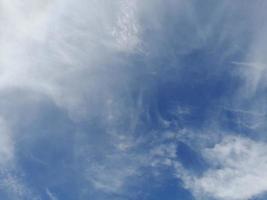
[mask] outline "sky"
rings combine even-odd
[[[267,2],[263,0],[223,0],[219,1],[209,0],[8,0],[0,0],[0,199],[7,200],[262,200],[267,199],[267,100],[267,16],[266,12]]]

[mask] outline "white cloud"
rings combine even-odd
[[[122,0],[120,4],[120,9],[119,11],[120,13],[117,20],[116,25],[113,29],[112,31],[112,35],[115,39],[119,50],[128,51],[130,52],[135,50],[140,47],[141,44],[139,36],[140,32],[140,26],[138,23],[136,15],[137,4],[137,0]]]
[[[46,189],[46,193],[50,200],[58,200],[58,198],[48,189]]]
[[[196,11],[199,11],[191,1],[157,1],[121,0],[110,1],[100,0],[27,0],[22,2],[18,0],[1,0],[0,5],[0,47],[0,96],[6,95],[6,91],[15,91],[18,87],[27,96],[31,93],[42,98],[49,98],[58,106],[68,111],[74,121],[102,109],[106,109],[108,127],[116,134],[103,137],[105,141],[98,142],[99,146],[114,146],[110,148],[94,148],[95,137],[91,137],[92,142],[78,141],[75,151],[86,149],[82,157],[89,160],[81,163],[86,179],[98,189],[108,192],[120,192],[129,179],[138,173],[140,166],[150,164],[144,163],[153,160],[152,164],[162,163],[167,166],[178,165],[179,170],[185,170],[175,161],[176,157],[175,142],[167,145],[158,145],[150,151],[149,159],[145,160],[146,155],[133,154],[127,155],[136,144],[134,139],[125,133],[118,139],[117,134],[119,121],[128,117],[130,122],[130,134],[135,131],[140,113],[144,105],[136,106],[136,102],[130,102],[125,96],[123,100],[116,96],[116,88],[120,86],[127,91],[127,78],[131,76],[132,72],[127,70],[128,60],[124,60],[122,54],[143,52],[143,27],[155,35],[153,39],[145,45],[147,52],[158,58],[165,54],[175,61],[171,67],[177,67],[176,57],[189,52],[200,47],[212,37],[214,27],[223,22],[225,10],[231,13],[243,12],[239,5],[225,0],[205,23],[201,22]],[[210,149],[206,149],[204,154],[211,163],[215,165],[200,178],[191,177],[191,181],[185,181],[190,188],[197,193],[206,194],[223,199],[237,199],[248,198],[266,191],[267,184],[262,177],[267,178],[263,168],[267,168],[266,145],[244,138],[226,138],[223,142]],[[246,88],[250,94],[262,87],[266,87],[266,58],[265,35],[267,29],[263,28],[258,32],[258,27],[251,27],[254,39],[251,45],[249,55],[246,59],[235,63],[243,66],[240,73],[247,83]],[[13,138],[4,121],[0,126],[0,168],[10,161],[14,160],[14,144],[20,136]],[[228,39],[234,40],[245,30],[242,26],[233,32],[229,31],[235,24],[230,17],[224,25],[224,29],[220,35],[220,42],[216,41],[217,48]],[[191,108],[178,106],[174,111],[176,115],[182,117],[191,114]],[[5,184],[12,186],[16,192],[22,191],[14,179],[9,177]],[[106,154],[103,163],[98,160],[88,158],[91,154],[101,155]],[[222,57],[226,57],[237,50],[238,43],[233,49],[227,49]],[[15,95],[8,94],[15,104],[23,99]],[[148,67],[154,68],[154,64],[150,59],[144,61]],[[11,112],[17,116],[20,110],[12,109],[5,112]],[[170,122],[162,119],[162,123],[169,127]],[[53,194],[47,190],[47,194],[53,200]],[[172,30],[172,17],[176,25]],[[24,100],[36,104],[31,98]],[[246,126],[252,127],[250,123],[244,122]],[[1,111],[6,110],[5,106],[1,106]],[[194,140],[196,136],[192,135],[190,139]],[[249,184],[257,181],[259,184]],[[239,98],[237,104],[241,103]]]
[[[135,16],[136,2],[124,0],[109,2],[103,1],[88,1],[80,0],[77,2],[54,0],[56,1],[36,1],[28,0],[22,3],[19,1],[1,1],[2,16],[1,23],[4,28],[1,29],[0,42],[1,47],[0,52],[0,91],[7,90],[11,88],[18,88],[26,90],[30,90],[47,95],[58,105],[68,110],[72,114],[80,114],[87,113],[90,106],[88,99],[93,99],[98,91],[108,92],[113,83],[122,79],[118,66],[116,53],[121,52],[135,51],[135,47],[139,42],[138,34],[139,30],[137,20]],[[117,78],[113,79],[107,75],[112,71],[116,74]]]
[[[257,142],[247,138],[230,136],[225,136],[222,142],[217,144],[211,148],[206,148],[202,153],[211,166],[201,177],[184,177],[185,182],[187,187],[191,189],[195,193],[196,197],[206,196],[224,200],[239,200],[248,199],[261,194],[267,191],[267,171],[266,173],[267,165],[267,144],[263,142]]]
[[[116,164],[114,163],[111,164],[107,162],[106,161],[105,166],[99,165],[92,167],[91,166],[89,170],[89,174],[87,174],[88,179],[93,185],[97,190],[108,193],[114,193],[118,194],[122,193],[126,183],[130,180],[130,178],[137,174],[136,170],[137,172],[136,166],[128,166],[124,161],[118,160]]]
[[[0,110],[4,113],[4,117],[18,133],[14,136],[5,130],[6,123],[0,123],[0,167],[10,161],[19,172],[20,162],[16,163],[16,150],[14,144],[19,140],[18,144],[30,142],[34,146],[37,141],[32,141],[31,134],[39,134],[38,130],[34,133],[30,132],[24,133],[16,129],[24,123],[24,127],[32,126],[32,118],[37,119],[41,108],[36,109],[35,105],[42,107],[41,99],[51,100],[55,105],[68,112],[72,120],[77,121],[82,118],[87,120],[89,114],[101,113],[101,109],[107,109],[102,113],[109,113],[106,117],[113,122],[110,126],[116,127],[115,123],[120,120],[124,112],[122,107],[130,104],[118,102],[115,107],[105,105],[111,100],[116,99],[116,88],[121,86],[121,81],[127,80],[128,71],[119,69],[127,67],[127,63],[117,54],[132,53],[139,50],[139,27],[136,15],[137,1],[119,0],[109,2],[102,0],[98,1],[92,0],[65,1],[59,0],[27,0],[23,2],[17,0],[12,1],[2,0],[0,4],[0,29],[0,96],[6,99],[1,101]],[[82,174],[86,174],[85,179],[92,183],[95,187],[104,191],[120,191],[123,187],[126,179],[136,173],[139,163],[133,164],[130,168],[125,164],[133,159],[126,156],[126,152],[135,145],[126,137],[118,141],[114,135],[107,136],[102,132],[105,141],[98,141],[99,146],[113,146],[111,151],[117,151],[120,155],[112,154],[105,161],[104,168],[98,159],[90,160],[96,163],[81,162]],[[26,187],[20,179],[13,176],[12,171],[7,174],[1,174],[2,186],[6,186],[16,193],[21,196]],[[101,148],[89,149],[96,147],[89,142],[85,143],[79,141],[74,152],[89,147],[83,156],[87,158],[94,153],[103,155],[107,150]],[[21,120],[22,112],[30,112],[31,109],[35,110],[33,116],[28,115]],[[48,190],[47,194],[51,198],[52,193]],[[87,136],[94,141],[95,136]],[[36,96],[37,101],[30,98]],[[90,135],[99,133],[84,133]],[[113,174],[118,178],[114,179]],[[103,127],[104,132],[107,127]],[[122,165],[125,169],[120,169]],[[108,137],[111,141],[107,142]]]

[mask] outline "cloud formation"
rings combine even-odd
[[[265,169],[266,165],[266,127],[265,123],[266,93],[266,44],[265,1],[248,2],[227,0],[216,2],[208,0],[204,3],[191,0],[158,0],[152,1],[130,0],[117,0],[111,1],[97,0],[26,0],[22,2],[18,0],[0,0],[0,7],[0,159],[0,198],[9,199],[88,199],[137,199],[143,197],[148,199],[153,187],[147,187],[165,180],[158,174],[171,174],[173,179],[181,182],[176,189],[183,187],[193,194],[196,199],[204,198],[227,199],[248,199],[266,192],[267,188]]]
[[[204,156],[210,164],[212,166],[200,177],[192,178],[192,182],[188,183],[188,187],[192,188],[196,195],[203,196],[201,195],[213,197],[216,199],[229,199],[233,200],[250,199],[267,191],[266,172],[265,174],[266,164],[266,144],[262,142],[257,142],[247,138],[240,137],[226,136],[222,141],[211,148],[207,148],[203,150]]]

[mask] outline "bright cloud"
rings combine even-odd
[[[196,199],[205,198],[236,200],[248,199],[267,192],[267,170],[266,117],[266,32],[265,13],[267,4],[262,1],[247,2],[226,0],[218,2],[208,1],[204,3],[190,0],[156,0],[152,1],[130,0],[73,0],[0,0],[0,199],[85,199],[92,198],[97,200],[110,199],[161,198],[152,196],[161,190],[154,185],[167,185],[162,182],[166,177],[182,183],[175,183],[181,199],[193,195]],[[177,198],[174,193],[165,188],[163,196],[170,199]],[[158,179],[158,174],[163,174],[163,178]]]
[[[217,199],[222,199],[237,200],[248,199],[261,194],[267,191],[267,175],[266,171],[267,165],[267,145],[263,142],[259,142],[243,137],[226,136],[223,141],[210,148],[206,148],[203,152],[206,159],[210,162],[211,166],[202,176],[193,178],[187,186],[193,190],[197,195],[201,195],[213,197]]]

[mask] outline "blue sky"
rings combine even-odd
[[[267,172],[266,101],[267,93],[266,68],[267,38],[266,10],[267,2],[260,0],[251,1],[173,0],[75,0],[0,0],[0,168],[0,199],[9,200],[210,200],[263,200],[267,198]]]

